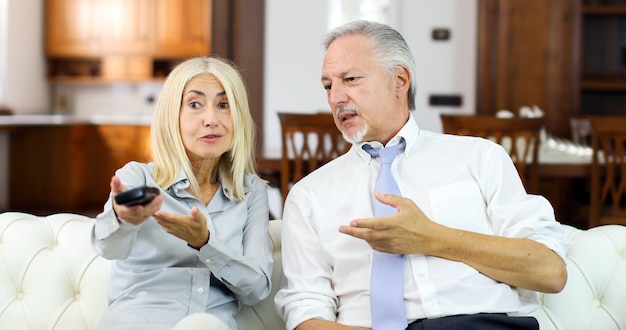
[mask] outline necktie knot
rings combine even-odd
[[[406,144],[405,140],[402,138],[399,144],[379,149],[375,149],[370,145],[363,145],[363,149],[367,152],[374,158],[380,157],[381,161],[381,164],[391,164],[396,156],[400,150],[403,150]]]

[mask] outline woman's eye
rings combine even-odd
[[[192,109],[197,109],[201,107],[201,104],[198,102],[194,101],[189,103],[189,107],[194,108]]]
[[[218,104],[218,108],[221,109],[228,109],[229,107],[229,103],[227,102],[219,102]]]

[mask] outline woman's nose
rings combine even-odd
[[[203,126],[210,127],[216,127],[218,122],[215,109],[209,108],[208,109],[204,111],[204,113],[202,117],[203,122]]]

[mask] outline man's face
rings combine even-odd
[[[406,121],[408,117],[408,107],[406,103],[406,94],[409,82],[405,69],[397,69],[395,73],[390,75],[385,73],[374,54],[370,42],[365,37],[358,35],[339,37],[329,46],[324,58],[322,70],[322,83],[327,92],[328,101],[334,116],[335,124],[349,142],[354,143],[365,141],[378,141],[385,143],[394,136]]]

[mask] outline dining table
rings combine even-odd
[[[588,228],[590,185],[592,157],[592,150],[590,146],[576,143],[568,139],[549,136],[543,138],[540,144],[538,164],[539,193],[550,201],[555,211],[556,219],[560,222],[584,229]]]

